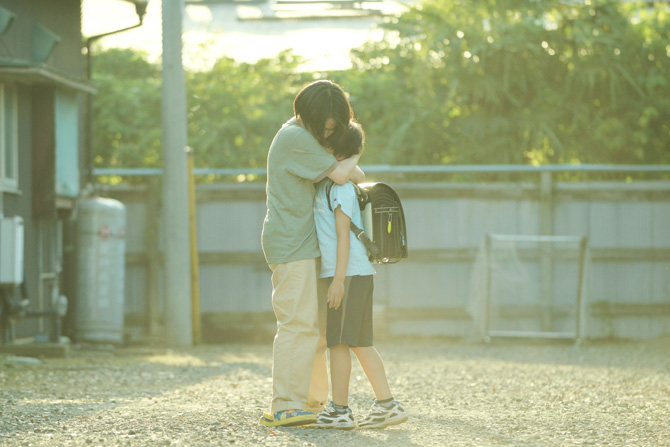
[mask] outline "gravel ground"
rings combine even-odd
[[[339,431],[310,428],[264,428],[257,420],[267,406],[271,392],[271,344],[230,344],[174,350],[152,348],[74,349],[66,359],[43,359],[35,365],[7,356],[0,356],[0,446],[110,446],[342,446],[612,446],[670,446],[670,338],[644,343],[591,343],[577,347],[565,344],[496,342],[486,345],[435,339],[385,341],[377,346],[384,359],[395,396],[405,404],[410,416],[409,422],[384,430]],[[355,414],[363,414],[371,404],[372,392],[358,363],[354,362],[350,403]]]

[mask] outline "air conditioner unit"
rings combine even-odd
[[[23,281],[23,263],[24,241],[24,222],[22,217],[17,216],[11,217],[4,217],[0,219],[0,285],[20,285]]]

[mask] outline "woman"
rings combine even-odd
[[[325,353],[325,321],[320,326],[317,293],[317,271],[320,254],[312,210],[315,192],[314,184],[327,177],[340,185],[351,179],[357,182],[364,181],[364,173],[357,165],[360,154],[338,162],[325,148],[337,145],[346,133],[353,113],[346,95],[339,85],[327,80],[320,80],[309,84],[298,93],[293,104],[294,116],[281,127],[270,146],[267,162],[267,213],[263,224],[262,247],[267,262],[272,272],[272,305],[278,323],[273,348],[273,394],[270,411],[261,418],[261,424],[268,426],[289,426],[316,423],[316,412],[321,410],[328,397],[328,384]]]

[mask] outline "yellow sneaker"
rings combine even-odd
[[[260,420],[261,425],[270,427],[285,426],[285,427],[292,426],[296,426],[314,424],[316,423],[316,413],[309,411],[292,410],[285,410],[279,411],[273,414],[269,412],[265,412],[263,416]]]

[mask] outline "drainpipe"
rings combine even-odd
[[[148,3],[148,0],[129,0],[134,3],[139,20],[138,24],[93,36],[87,38],[85,43],[86,51],[86,79],[91,82],[92,76],[92,66],[91,47],[92,43],[104,37],[134,29],[142,26]],[[91,93],[87,98],[86,129],[86,167],[88,172],[86,174],[86,181],[87,185],[92,185],[94,181],[93,171],[94,167],[93,148],[93,98]]]

